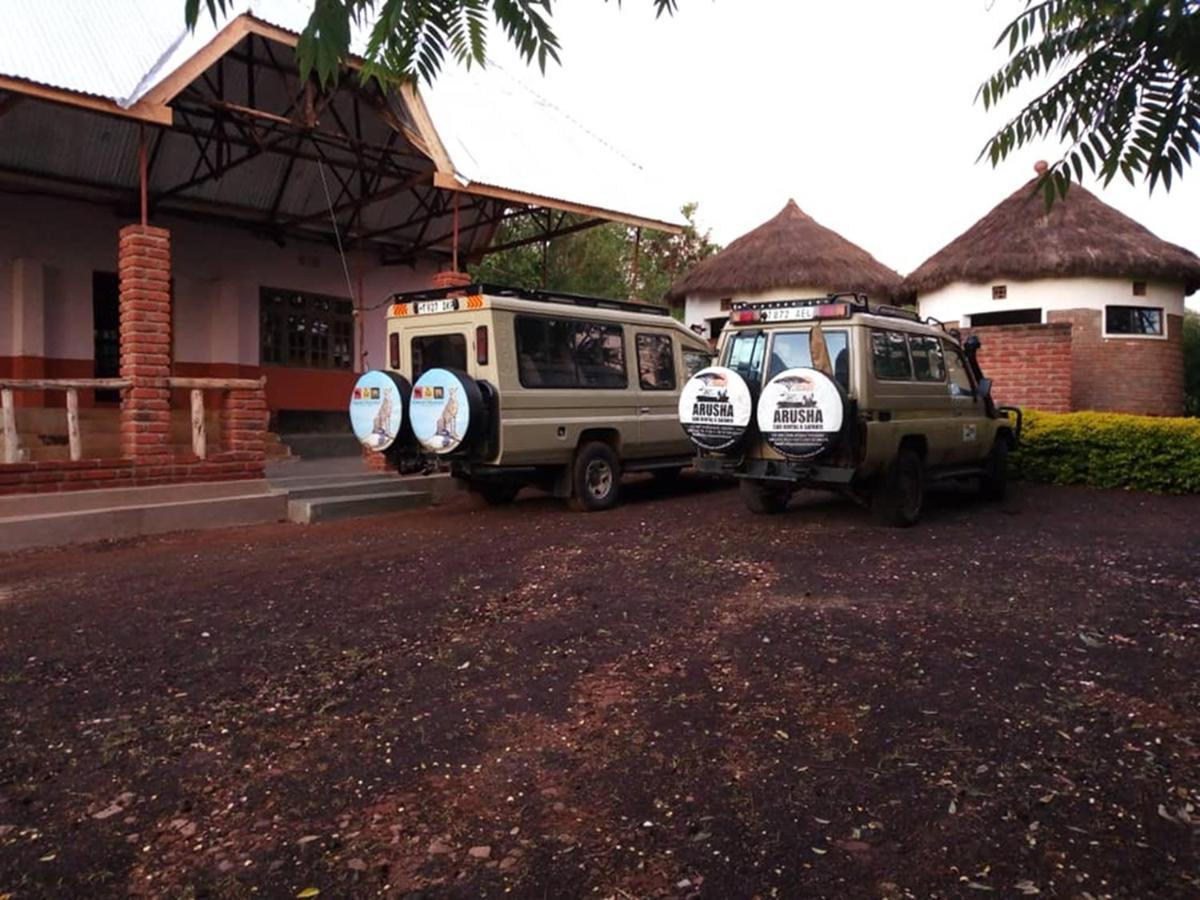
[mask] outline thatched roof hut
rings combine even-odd
[[[1200,257],[1184,248],[1162,240],[1140,224],[1105,203],[1080,185],[1071,186],[1066,199],[1055,203],[1048,213],[1035,178],[1017,190],[968,230],[922,264],[904,280],[905,295],[928,293],[955,282],[984,283],[997,279],[1022,281],[1059,277],[1101,277],[1132,278],[1183,284],[1188,295],[1200,287]]]
[[[821,288],[840,291],[862,291],[874,298],[890,299],[900,287],[901,277],[858,246],[818,223],[800,209],[794,200],[790,200],[780,213],[757,228],[737,239],[720,252],[700,262],[672,285],[667,295],[668,300],[678,301],[690,294],[729,296],[752,294],[783,288]]]

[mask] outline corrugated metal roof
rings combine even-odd
[[[435,130],[450,157],[460,183],[490,186],[534,198],[580,205],[611,214],[681,225],[680,199],[618,151],[500,67],[493,65],[481,70],[447,67],[434,85],[422,91]],[[215,25],[203,12],[194,33],[186,29],[180,0],[4,0],[4,27],[0,29],[0,75],[113,101],[125,109],[132,106],[208,44],[229,21]],[[232,10],[294,33],[304,28],[312,0],[237,0]],[[24,131],[21,142],[42,159],[41,168],[73,175],[80,166],[102,166],[110,148],[99,148],[96,160],[45,158],[47,144]],[[354,49],[365,47],[365,33],[357,33]],[[128,156],[122,152],[119,165],[127,165]]]

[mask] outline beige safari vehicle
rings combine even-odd
[[[960,343],[957,333],[900,307],[871,306],[862,294],[836,294],[818,298],[734,305],[719,350],[719,364],[700,371],[685,386],[680,399],[680,419],[699,451],[698,470],[736,476],[747,507],[758,514],[783,511],[792,493],[799,488],[822,488],[842,492],[872,508],[883,522],[911,526],[920,517],[926,485],[937,480],[977,478],[983,494],[998,500],[1005,492],[1007,455],[1020,437],[1020,410],[996,407],[976,360],[977,338]]]
[[[601,510],[616,504],[623,472],[649,471],[666,480],[693,462],[694,450],[678,419],[679,392],[692,373],[708,366],[714,356],[707,343],[670,316],[668,310],[647,304],[478,284],[470,286],[394,295],[388,315],[388,370],[364,374],[350,406],[356,432],[367,447],[384,451],[392,464],[402,471],[428,470],[432,460],[444,460],[452,474],[493,504],[509,503],[523,486],[533,485],[570,499],[578,509]]]

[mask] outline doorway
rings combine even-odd
[[[120,376],[120,340],[119,281],[116,273],[104,272],[93,272],[92,292],[94,356],[93,378],[115,378]],[[119,391],[110,389],[96,389],[94,401],[98,404],[119,404]]]

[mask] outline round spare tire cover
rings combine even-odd
[[[349,406],[349,412],[353,431],[362,445],[368,449],[379,451],[386,450],[408,433],[405,417],[409,399],[410,389],[409,382],[398,374],[381,370],[369,370],[360,376],[353,388]]]
[[[772,378],[764,388],[757,405],[757,424],[767,443],[778,452],[791,459],[813,459],[832,449],[845,421],[845,400],[839,385],[827,375],[813,368],[799,367],[788,369]]]
[[[741,442],[750,423],[753,407],[751,392],[745,380],[731,369],[720,366],[712,366],[699,371],[684,385],[679,402],[679,418],[682,426],[694,444],[703,449],[714,451],[730,450]]]
[[[470,443],[483,426],[484,406],[479,386],[469,375],[457,369],[433,368],[423,373],[413,386],[409,409],[409,415],[417,441],[427,450],[439,454],[448,454]]]

